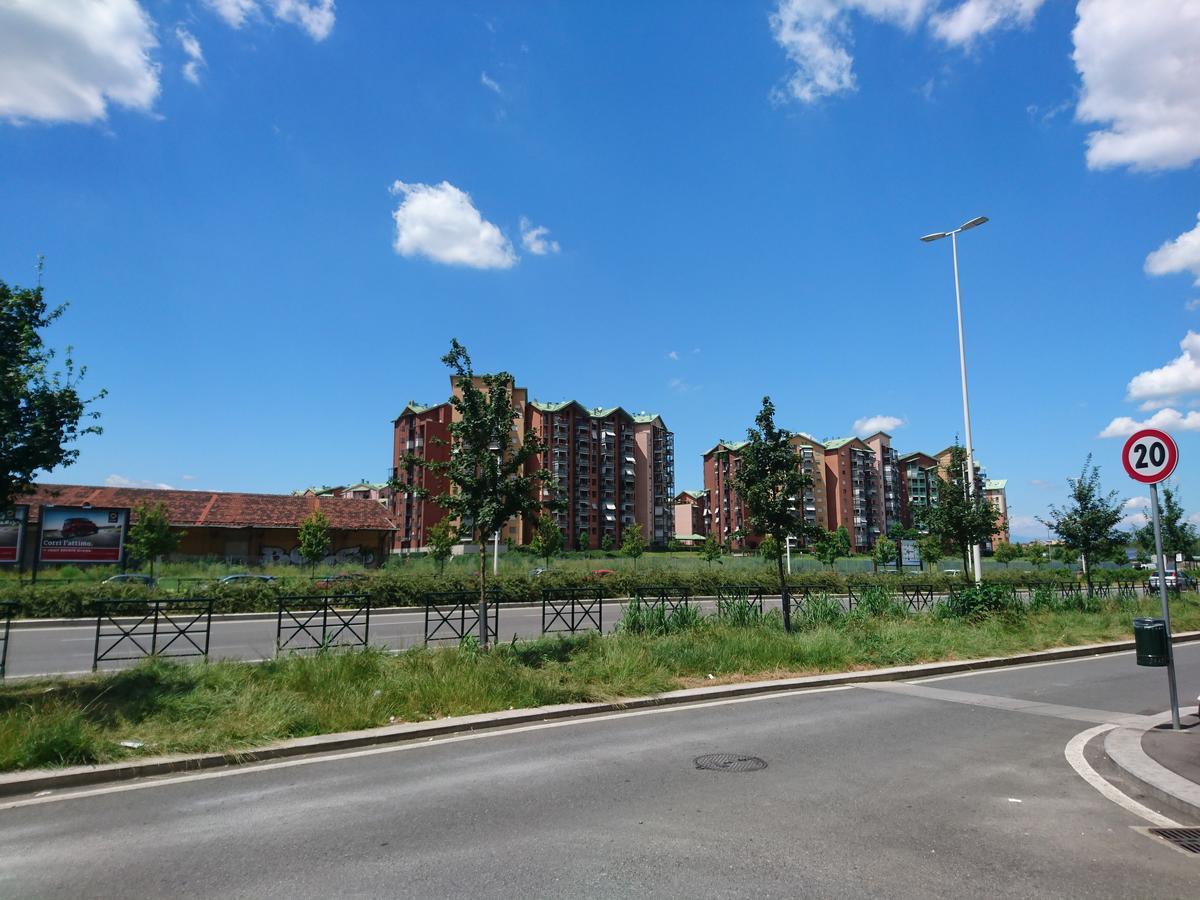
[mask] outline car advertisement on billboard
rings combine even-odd
[[[62,507],[42,507],[39,555],[40,563],[117,563],[122,561],[129,510],[124,508]]]
[[[0,564],[8,564],[20,562],[21,557],[21,550],[26,521],[28,516],[28,506],[21,505],[6,511],[0,511]]]

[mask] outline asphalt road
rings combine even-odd
[[[1163,710],[1166,693],[1163,671],[1138,669],[1129,653],[915,682],[916,694],[866,687],[766,696],[569,720],[390,747],[113,786],[87,796],[49,796],[0,805],[0,897],[690,897],[968,897],[1188,898],[1200,896],[1200,862],[1131,829],[1143,821],[1100,795],[1067,765],[1063,748],[1093,717]],[[694,757],[719,752],[756,755],[768,763],[762,771],[738,773],[697,770]],[[1200,645],[1179,648],[1179,680],[1189,698],[1200,688]],[[1039,698],[1036,714],[977,705],[971,694]],[[938,699],[918,692],[926,688],[955,692]]]

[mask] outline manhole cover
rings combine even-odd
[[[1194,827],[1182,827],[1178,828],[1148,828],[1149,833],[1164,839],[1183,851],[1195,854],[1200,854],[1200,828]]]
[[[739,754],[717,753],[699,756],[694,759],[694,764],[697,769],[704,770],[728,772],[744,772],[757,771],[767,767],[767,763],[761,758]]]

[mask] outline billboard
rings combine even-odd
[[[922,564],[917,541],[903,538],[900,542],[900,548],[901,562],[903,566],[913,566],[920,567]]]
[[[28,505],[19,505],[6,512],[0,512],[0,564],[16,563],[21,561],[21,549],[28,513]]]
[[[127,508],[64,507],[41,507],[39,550],[39,561],[43,563],[118,563],[122,561],[129,512]]]

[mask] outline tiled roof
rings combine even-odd
[[[722,440],[701,455],[706,456],[711,453],[722,450],[728,451],[736,453],[748,445],[748,441],[734,441],[732,442]]]
[[[997,491],[1006,489],[1007,479],[987,479],[984,484],[984,489]]]
[[[657,419],[660,419],[660,415],[656,413],[647,413],[643,412],[638,414],[634,414],[632,418],[635,423],[642,424],[646,424],[651,423]]]
[[[857,439],[854,437],[845,437],[825,441],[824,446],[829,450],[835,450]]]
[[[329,521],[331,528],[341,530],[395,530],[396,526],[377,500],[343,498],[131,488],[98,486],[45,484],[36,486],[31,493],[20,498],[17,502],[30,504],[30,518],[36,521],[39,505],[79,506],[86,503],[96,507],[129,507],[136,510],[139,505],[163,503],[167,508],[171,524],[179,527],[268,528],[296,528],[315,510],[319,509]]]

